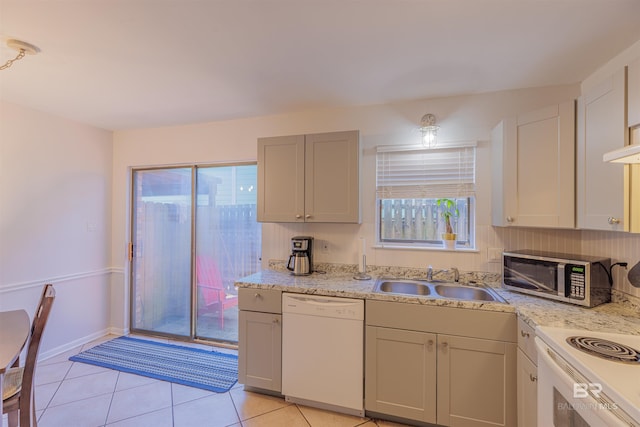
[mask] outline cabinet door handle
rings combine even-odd
[[[514,218],[510,216],[508,216],[507,215],[506,220],[508,223],[512,223],[514,220]]]
[[[521,330],[521,336],[525,338],[529,338],[530,334],[529,333],[524,331],[525,330]]]
[[[621,221],[617,218],[613,217],[609,217],[607,221],[609,223],[607,224],[613,225],[621,223],[619,222]]]
[[[309,218],[313,217],[309,214],[308,214],[304,216],[306,217],[305,218],[309,219]]]
[[[277,324],[281,323],[280,322],[278,318],[274,318],[272,322],[277,325]]]
[[[442,345],[442,349],[445,350],[448,348],[448,342],[443,342]]]
[[[530,373],[529,378],[531,382],[536,382],[537,380],[537,376],[534,376],[532,373],[531,375]]]
[[[302,215],[298,214],[294,217],[297,219],[301,219],[302,217]]]

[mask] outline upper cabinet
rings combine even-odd
[[[257,219],[261,222],[313,222],[336,223],[358,223],[360,219],[359,164],[359,131],[354,131],[264,138],[258,139],[258,206]]]
[[[627,97],[628,109],[629,143],[640,144],[640,57],[628,65],[628,85]],[[625,183],[624,191],[628,198],[625,212],[626,216],[627,230],[636,233],[640,233],[640,164],[631,164],[625,166]]]
[[[575,104],[573,100],[529,113],[504,119],[492,132],[492,159],[496,163],[493,169],[493,177],[492,223],[496,226],[513,226],[559,228],[573,228],[575,224],[574,182],[575,142]]]
[[[304,222],[304,196],[305,192],[304,181],[305,138],[303,134],[296,136],[289,136],[265,138],[258,139],[258,186],[257,219],[261,222],[293,222],[297,221]]]
[[[640,58],[639,58],[628,65],[628,126],[632,128],[640,126]],[[640,143],[637,139],[634,143]]]
[[[627,106],[626,95],[627,88],[626,69],[619,70],[598,85],[583,94],[578,100],[577,119],[576,204],[578,228],[601,230],[627,230],[625,222],[624,165],[603,162],[603,153],[623,147],[628,142],[628,130],[625,110]]]

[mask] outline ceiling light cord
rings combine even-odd
[[[26,53],[25,49],[20,49],[19,52],[15,58],[6,61],[6,63],[0,66],[0,70],[3,70],[9,68],[13,63],[14,62],[23,58],[26,54]]]
[[[4,70],[12,66],[14,62],[23,59],[27,54],[34,55],[41,51],[38,47],[26,42],[20,40],[14,39],[8,39],[5,44],[10,48],[15,50],[19,52],[14,59],[10,59],[0,66],[0,70]]]

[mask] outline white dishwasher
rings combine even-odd
[[[301,294],[283,293],[282,299],[282,393],[287,401],[360,416],[364,416],[363,395],[363,382],[364,300]]]

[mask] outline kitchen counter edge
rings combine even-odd
[[[369,280],[355,280],[352,274],[339,273],[321,274],[314,274],[307,276],[294,276],[288,273],[274,270],[263,270],[257,273],[237,280],[234,285],[240,288],[273,289],[288,292],[394,302],[502,312],[514,312],[521,319],[534,328],[538,326],[549,326],[566,328],[640,335],[640,312],[631,306],[620,303],[608,303],[592,308],[587,308],[528,295],[522,294],[501,288],[499,283],[484,283],[505,299],[508,303],[460,300],[422,296],[403,295],[374,292],[376,276]]]

